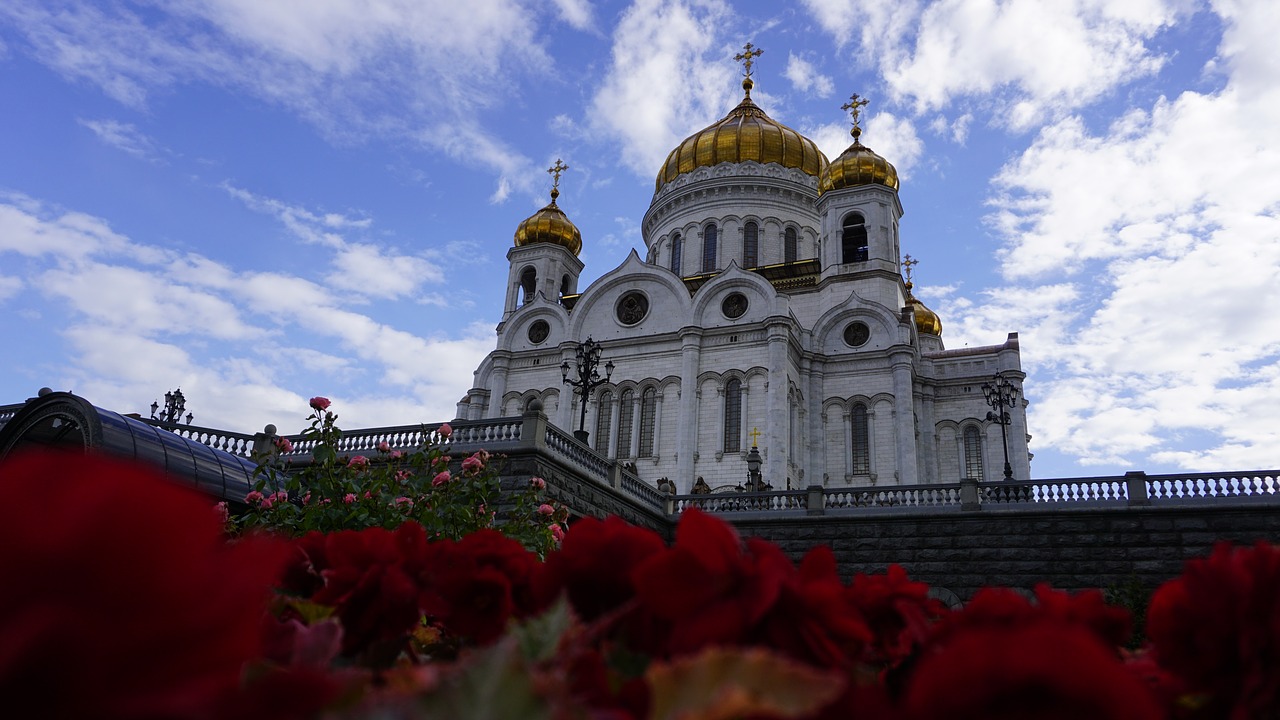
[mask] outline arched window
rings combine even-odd
[[[620,412],[618,432],[616,445],[618,458],[626,458],[631,457],[631,436],[633,425],[634,392],[629,389],[622,392],[620,396]]]
[[[797,261],[797,234],[795,229],[788,227],[784,233],[784,262],[790,263]]]
[[[595,451],[607,456],[610,436],[613,399],[612,392],[605,390],[600,396],[598,401],[595,438]]]
[[[741,446],[742,399],[740,380],[735,378],[727,381],[724,392],[724,429],[723,442],[724,452],[740,452]]]
[[[562,297],[569,294],[570,278],[568,274],[565,274],[562,278],[560,289],[560,296]]]
[[[536,288],[536,270],[531,267],[526,269],[521,273],[520,284],[523,297],[522,304],[532,301]]]
[[[974,426],[969,426],[964,430],[963,437],[965,472],[964,477],[979,480],[984,480],[980,430]]]
[[[851,213],[844,219],[842,231],[842,263],[862,262],[868,260],[869,255],[868,248],[868,237],[864,217],[857,213]]]
[[[744,227],[743,254],[743,268],[754,268],[759,264],[758,259],[759,253],[758,244],[758,225],[754,222],[748,222]]]
[[[716,268],[716,258],[717,228],[715,224],[710,224],[704,229],[703,240],[703,249],[702,272],[713,272]]]
[[[866,405],[857,402],[851,410],[851,431],[852,473],[856,475],[870,475],[870,444],[868,415]]]
[[[682,264],[683,244],[681,235],[677,232],[672,239],[670,269],[678,275],[682,275]]]
[[[641,399],[640,420],[639,457],[652,457],[654,453],[654,442],[656,418],[656,388],[650,387],[643,391]]]

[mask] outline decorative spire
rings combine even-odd
[[[862,108],[869,104],[869,101],[855,93],[850,96],[850,102],[843,104],[840,109],[849,111],[852,117],[852,125],[851,134],[856,142],[860,142],[859,138],[861,134],[860,119]]]
[[[763,54],[763,50],[754,47],[752,43],[749,42],[744,45],[744,52],[733,56],[736,61],[743,62],[744,66],[744,78],[742,86],[746,94],[746,98],[749,99],[754,83],[751,77],[752,71],[753,59]]]
[[[558,186],[560,175],[570,167],[565,165],[559,157],[552,167],[547,169],[547,172],[553,176],[553,187],[551,191],[551,196],[552,204],[554,204],[559,195]]]
[[[920,262],[908,254],[906,254],[902,262],[906,278],[906,288],[909,296],[913,286],[912,279],[912,271],[914,266]]]

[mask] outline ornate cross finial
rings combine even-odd
[[[753,428],[753,431],[749,435],[752,439],[752,447],[757,447],[758,438],[761,434],[757,428]]]
[[[754,47],[752,43],[749,42],[744,45],[744,52],[733,56],[736,61],[744,62],[744,77],[750,78],[752,73],[753,59],[763,54],[763,50]]]
[[[850,102],[843,104],[840,109],[851,112],[853,128],[851,133],[855,138],[861,134],[860,121],[861,112],[862,108],[869,104],[869,101],[855,93],[850,96]]]
[[[913,258],[908,254],[906,254],[902,263],[908,284],[910,284],[912,280],[912,270],[914,266],[918,264],[919,261]]]
[[[551,191],[552,202],[554,202],[559,195],[558,186],[560,175],[570,167],[565,165],[559,157],[556,161],[552,167],[547,169],[547,172],[553,176],[553,187]]]

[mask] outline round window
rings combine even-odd
[[[619,322],[625,325],[635,325],[646,317],[649,307],[648,299],[641,293],[633,291],[625,294],[619,299],[616,308],[616,316]]]
[[[724,300],[722,304],[722,312],[727,318],[736,319],[742,316],[746,311],[748,307],[748,299],[741,293],[734,292],[728,295]]]
[[[870,329],[866,324],[860,321],[856,321],[849,324],[844,331],[844,340],[849,346],[858,347],[864,344],[869,340],[870,334]]]
[[[549,334],[549,324],[544,320],[538,320],[531,324],[528,330],[528,339],[533,344],[539,344],[546,340]]]

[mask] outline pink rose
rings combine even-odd
[[[245,502],[251,505],[260,503],[265,499],[263,493],[255,490],[248,493],[245,497]]]
[[[546,485],[545,480],[540,477],[533,477],[530,482],[531,486],[536,489],[541,490],[545,489]]]
[[[302,499],[302,505],[308,505],[310,501],[311,497],[311,493],[307,492]]]
[[[356,501],[356,497],[353,493],[348,493],[344,496],[343,500],[345,504],[351,504]]]
[[[360,455],[358,455],[351,458],[348,464],[349,467],[357,469],[357,470],[367,468],[369,461],[367,457]]]
[[[399,506],[404,506],[410,508],[413,506],[413,502],[410,498],[401,496],[395,499],[395,504]]]
[[[384,453],[389,453],[391,449],[390,445],[388,441],[380,441],[377,446],[377,450]]]
[[[270,495],[263,498],[261,502],[260,507],[265,510],[271,508],[275,503],[275,495]]]
[[[553,506],[544,503],[539,506],[537,510],[539,514],[546,515],[551,515],[555,513],[555,509]]]
[[[393,450],[389,452],[389,457],[394,460],[394,459],[398,459],[402,457],[403,453],[398,450]]]
[[[443,485],[449,482],[451,478],[451,474],[447,469],[435,475],[432,481],[432,485],[436,487]]]
[[[229,521],[229,511],[227,503],[224,501],[216,504],[215,507],[215,512],[221,523],[225,523]]]
[[[555,541],[558,543],[562,542],[565,536],[565,532],[561,525],[557,524],[552,524],[550,527],[550,531]]]
[[[481,451],[480,451],[465,459],[462,464],[462,468],[464,472],[478,471],[484,467],[484,461],[481,457]]]
[[[276,447],[280,453],[288,453],[293,451],[293,446],[290,440],[286,437],[277,437],[274,442]]]
[[[448,423],[444,423],[439,427],[438,431],[441,436],[447,439],[452,435],[453,431],[452,426]]]
[[[317,411],[324,411],[331,405],[331,401],[327,398],[321,396],[317,396],[310,399],[309,403],[311,408]]]
[[[400,470],[395,473],[395,477],[396,481],[402,484],[406,483],[410,479],[411,475],[410,471],[406,470]]]

